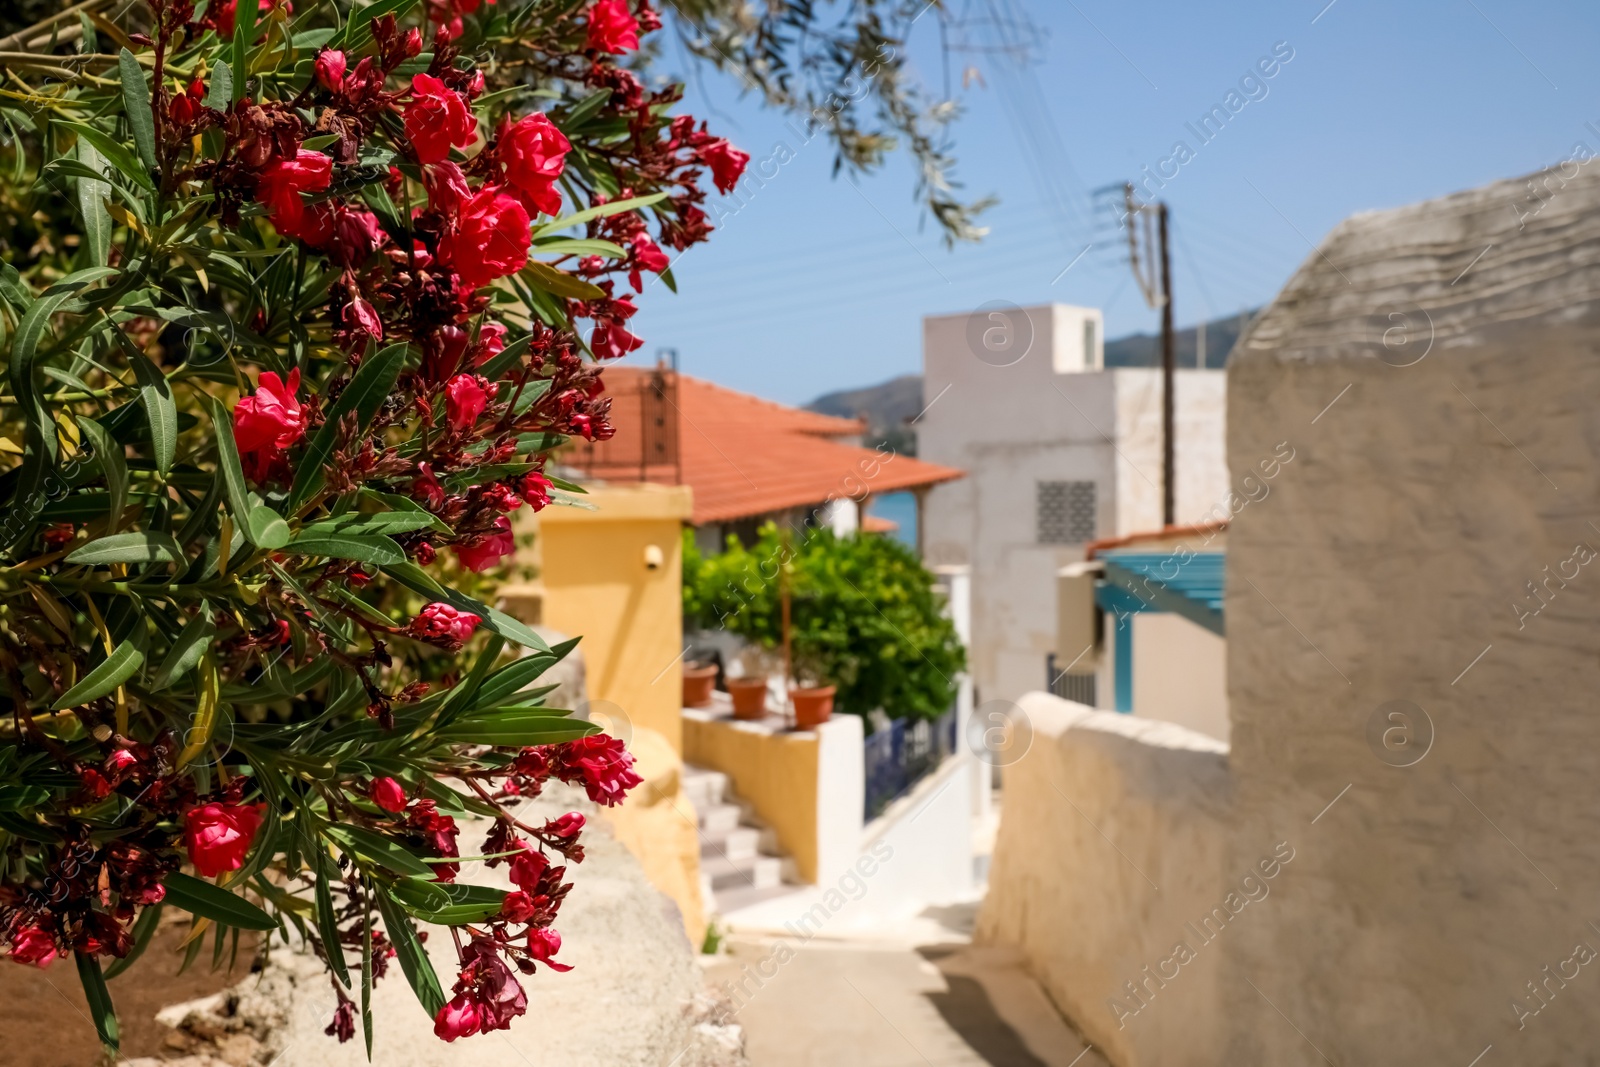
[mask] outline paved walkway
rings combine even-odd
[[[1010,950],[973,946],[967,940],[974,905],[928,911],[910,924],[844,939],[816,937],[806,941],[737,933],[730,938],[727,954],[708,966],[708,979],[729,990],[752,1067],[1104,1067],[1106,1062],[1072,1031]]]

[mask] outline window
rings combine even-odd
[[[1037,539],[1040,544],[1071,544],[1092,541],[1096,535],[1096,487],[1093,481],[1068,481],[1064,482],[1038,482],[1036,495]]]
[[[1086,317],[1083,322],[1083,366],[1085,370],[1097,369],[1098,365],[1096,359],[1096,320],[1092,317]]]

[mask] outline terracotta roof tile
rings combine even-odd
[[[725,522],[823,502],[831,498],[887,493],[963,478],[961,470],[829,439],[861,434],[863,423],[788,407],[689,376],[666,374],[676,380],[675,397],[670,386],[665,400],[657,401],[650,394],[651,369],[624,366],[608,368],[604,374],[617,433],[613,441],[582,447],[568,458],[575,466],[611,481],[642,480],[671,482],[678,476],[693,489],[693,524]],[[677,437],[678,464],[672,464],[671,439]],[[641,467],[641,449],[650,457]]]

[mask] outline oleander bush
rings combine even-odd
[[[555,969],[566,864],[582,860],[580,813],[529,826],[509,802],[553,779],[581,785],[596,804],[614,805],[637,780],[622,744],[546,703],[540,676],[566,653],[447,575],[490,571],[512,553],[511,515],[580,493],[547,466],[565,440],[611,436],[599,366],[641,346],[627,324],[654,278],[672,286],[668,257],[707,237],[706,187],[732,188],[748,157],[676,109],[677,86],[650,87],[620,60],[660,23],[648,0],[384,0],[353,7],[341,0],[152,0],[148,7],[62,6],[6,39],[8,80],[0,92],[0,349],[8,355],[0,414],[0,680],[9,703],[0,741],[0,943],[16,962],[43,967],[71,956],[105,1046],[119,1038],[107,980],[140,955],[165,908],[191,916],[188,952],[223,959],[245,929],[307,943],[326,963],[337,1007],[328,1032],[372,1041],[371,988],[393,958],[445,1040],[504,1028],[528,1006],[517,976]],[[459,974],[438,976],[422,947],[419,921],[451,928]],[[509,867],[511,893],[456,880],[470,859]],[[457,841],[464,815],[490,821],[486,842]]]

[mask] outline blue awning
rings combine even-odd
[[[1177,551],[1151,552],[1123,551],[1104,553],[1105,573],[1096,590],[1097,603],[1103,610],[1120,614],[1154,611],[1178,614],[1221,636],[1225,634],[1224,620],[1225,552],[1186,553]]]

